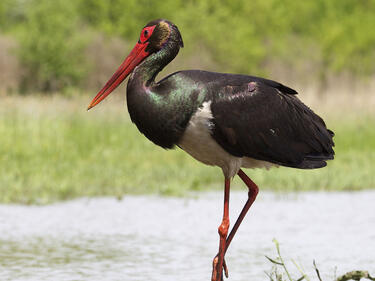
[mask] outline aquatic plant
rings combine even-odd
[[[283,259],[280,251],[280,247],[279,242],[275,239],[273,239],[276,248],[277,254],[277,258],[271,258],[267,256],[265,257],[273,264],[272,268],[269,272],[265,272],[268,277],[269,277],[270,281],[303,281],[301,280],[311,281],[310,277],[305,273],[303,269],[295,260],[291,260],[301,274],[299,278],[293,278],[293,277],[288,269],[286,264]],[[356,270],[348,272],[335,278],[334,281],[344,281],[353,280],[358,281],[362,279],[366,279],[370,280],[375,281],[375,277],[371,276],[368,271]],[[319,281],[323,281],[321,277],[320,272],[314,259],[313,264],[317,277]]]

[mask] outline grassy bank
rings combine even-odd
[[[153,144],[140,134],[134,124],[130,121],[123,104],[123,96],[118,95],[88,113],[85,109],[89,101],[88,97],[65,99],[61,98],[11,97],[2,97],[0,112],[0,202],[41,203],[83,196],[113,195],[118,196],[128,193],[138,194],[143,193],[178,194],[191,190],[221,189],[223,177],[219,168],[207,167],[198,163],[179,149],[167,152]],[[307,171],[284,168],[275,168],[270,171],[256,170],[248,170],[248,174],[257,182],[261,189],[284,190],[357,190],[375,187],[375,116],[369,112],[340,108],[339,114],[320,111],[336,134],[336,159],[330,162],[327,168],[311,171]],[[236,179],[235,187],[244,187]]]

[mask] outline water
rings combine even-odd
[[[222,192],[201,194],[190,198],[164,198],[153,196],[128,196],[120,201],[110,198],[82,199],[45,206],[0,205],[0,280],[32,280],[39,281],[88,280],[92,281],[121,280],[133,281],[152,280],[174,281],[179,280],[210,280],[212,259],[218,248],[217,228],[220,222],[222,213]],[[316,260],[324,280],[333,280],[335,270],[340,274],[356,269],[369,270],[375,276],[375,191],[351,193],[304,193],[279,195],[272,193],[261,192],[229,248],[226,258],[230,281],[268,280],[264,272],[271,270],[271,263],[265,259],[264,254],[275,258],[275,248],[272,240],[275,236],[281,244],[281,250],[285,259],[293,258],[303,266],[307,272],[313,274],[312,260]],[[233,224],[246,198],[246,192],[231,192],[231,221]],[[293,264],[289,264],[290,269],[294,268]]]

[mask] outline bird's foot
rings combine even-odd
[[[226,263],[224,257],[223,260],[223,268],[219,268],[219,257],[220,256],[216,255],[213,261],[213,262],[212,281],[223,281],[223,269],[224,271],[225,277],[228,278],[228,271]]]

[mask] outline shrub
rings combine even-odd
[[[84,76],[86,69],[86,64],[82,52],[87,43],[87,36],[82,25],[79,20],[76,8],[72,1],[54,0],[56,1],[44,0],[33,0],[28,2],[26,19],[22,29],[19,34],[20,43],[19,54],[20,59],[26,68],[26,73],[23,80],[22,88],[47,92],[57,91],[69,86],[77,86],[80,80]]]

